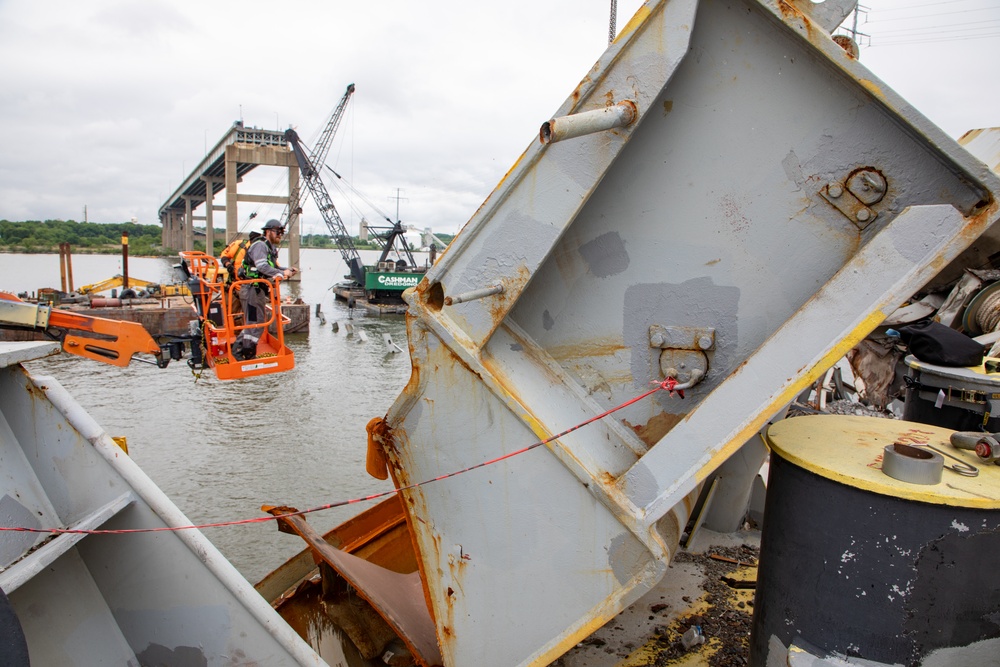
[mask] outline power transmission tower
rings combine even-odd
[[[608,42],[609,44],[613,42],[616,35],[616,26],[617,4],[617,0],[611,0],[610,14],[609,33]]]

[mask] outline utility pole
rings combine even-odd
[[[855,58],[860,58],[860,46],[863,38],[868,37],[870,42],[870,35],[859,32],[858,28],[859,24],[859,13],[869,11],[869,8],[860,4],[859,0],[856,0],[852,12],[853,13],[852,24],[850,28],[843,28],[849,32],[850,41],[853,45],[851,51]]]
[[[397,188],[397,192],[395,197],[389,197],[389,199],[396,199],[396,217],[395,221],[397,224],[400,220],[399,215],[399,201],[407,199],[400,196],[400,190],[401,189]]]

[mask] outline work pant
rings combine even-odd
[[[269,290],[268,286],[260,287],[254,284],[248,283],[241,286],[239,295],[244,315],[245,324],[250,325],[264,322],[267,318],[266,307],[270,301]],[[243,329],[238,338],[238,343],[244,346],[250,344],[256,345],[263,333],[264,327],[250,327]]]

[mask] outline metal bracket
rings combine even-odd
[[[874,221],[878,214],[863,203],[841,184],[836,182],[831,182],[820,191],[821,196],[836,208],[862,231]]]
[[[0,300],[0,322],[8,324],[41,329],[47,329],[51,307],[17,301]]]
[[[665,349],[684,349],[702,351],[714,349],[715,343],[715,329],[703,327],[690,327],[651,325],[649,331],[650,346]]]
[[[650,347],[661,349],[659,361],[660,369],[664,376],[673,378],[682,383],[687,388],[696,384],[707,375],[709,362],[704,352],[715,348],[715,328],[650,325],[649,333]]]
[[[870,206],[882,200],[887,190],[887,182],[883,174],[877,170],[869,167],[854,171],[847,180],[846,188],[864,204]]]

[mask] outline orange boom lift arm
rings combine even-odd
[[[123,367],[129,364],[136,353],[153,354],[157,366],[165,367],[171,358],[178,359],[180,354],[171,355],[171,344],[159,345],[139,323],[113,320],[58,309],[45,305],[28,303],[10,294],[0,293],[0,328],[40,331],[61,342],[63,350],[68,353],[109,364]],[[74,332],[83,332],[90,335],[82,335]]]

